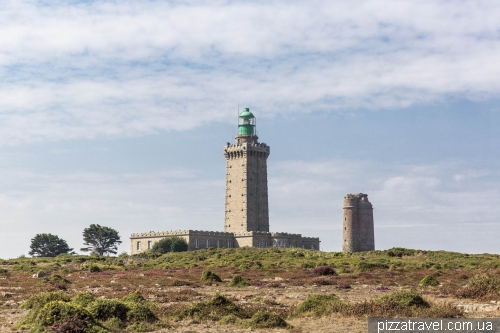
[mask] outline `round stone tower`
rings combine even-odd
[[[368,199],[368,194],[359,193],[357,194],[349,194],[344,197],[343,204],[343,227],[342,248],[342,252],[353,252],[370,251],[375,249],[374,234],[373,209],[371,204]]]

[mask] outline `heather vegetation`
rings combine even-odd
[[[212,322],[217,325],[232,325],[240,329],[291,328],[291,321],[306,317],[341,316],[358,318],[375,317],[462,317],[464,313],[452,303],[432,301],[438,296],[453,299],[496,301],[500,295],[500,256],[487,254],[471,255],[450,252],[396,249],[349,254],[323,252],[299,249],[272,248],[268,249],[242,248],[238,249],[209,249],[196,251],[159,253],[150,252],[132,256],[124,254],[115,257],[61,254],[55,257],[40,257],[0,260],[0,285],[6,290],[16,290],[8,299],[27,312],[15,328],[39,332],[138,332],[153,331],[180,323],[197,323]],[[369,298],[349,298],[350,294],[362,291],[371,291]],[[273,296],[291,292],[305,297],[279,299]],[[0,309],[10,307],[5,299],[0,299]]]

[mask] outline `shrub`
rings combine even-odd
[[[28,309],[41,308],[46,304],[52,301],[58,301],[69,302],[70,298],[67,294],[57,291],[59,292],[44,292],[34,296],[30,298],[19,307],[22,309]]]
[[[89,266],[89,272],[95,273],[96,272],[101,272],[101,268],[98,265],[92,264],[90,265]]]
[[[202,275],[200,280],[203,282],[222,282],[221,278],[218,275],[207,269],[203,271]]]
[[[494,275],[488,274],[483,274],[474,276],[470,279],[466,287],[461,289],[456,292],[456,296],[460,298],[483,298],[487,296],[491,296],[493,297],[499,295],[500,291],[500,278]]]
[[[245,287],[250,286],[250,283],[245,280],[239,275],[235,275],[232,279],[228,285],[230,287]]]
[[[218,322],[219,324],[224,325],[231,324],[236,325],[241,323],[241,322],[240,318],[239,318],[234,315],[230,314],[221,318]]]
[[[244,318],[245,314],[243,310],[231,301],[222,295],[221,296],[218,292],[210,301],[206,302],[200,302],[186,308],[181,311],[179,315],[180,319],[189,318],[196,320],[208,320],[219,321],[224,317],[230,315],[234,315],[240,318]]]
[[[30,313],[20,321],[16,328],[22,329],[27,328],[31,328],[33,332],[42,332],[50,326],[54,326],[54,324],[59,323],[69,322],[77,316],[84,321],[88,321],[88,326],[98,326],[90,313],[82,307],[63,301],[51,301],[40,307],[31,309]]]
[[[334,312],[339,312],[341,308],[344,308],[348,306],[345,302],[341,301],[337,296],[333,295],[318,294],[308,296],[307,299],[298,306],[295,312],[296,315],[305,314],[310,314],[314,316],[319,317],[330,314]]]
[[[267,310],[260,310],[252,316],[250,320],[243,322],[242,326],[254,329],[259,328],[280,328],[278,327],[287,328],[293,327],[287,323],[284,319],[274,312],[271,312]]]
[[[151,306],[152,304],[151,302],[145,299],[141,293],[137,290],[134,292],[130,293],[122,298],[122,301],[129,304],[130,306],[134,306],[136,304],[142,304],[147,306]]]
[[[71,283],[72,282],[67,279],[62,277],[62,276],[55,274],[56,275],[52,275],[49,280],[52,282],[60,283],[71,284]]]
[[[325,265],[321,266],[317,266],[319,267],[314,268],[313,273],[316,275],[336,275],[336,273],[334,269],[331,266]]]
[[[98,299],[88,305],[88,309],[92,316],[97,319],[101,321],[105,321],[111,318],[117,318],[122,321],[125,321],[127,318],[127,312],[131,309],[126,304],[118,300],[112,299]]]
[[[142,322],[152,323],[156,322],[158,319],[157,317],[148,306],[143,303],[140,303],[127,312],[127,320],[128,322],[137,323],[144,323]]]
[[[188,245],[185,239],[181,237],[177,236],[170,237],[164,238],[154,244],[151,250],[154,253],[159,253],[164,254],[170,252],[183,252],[188,250]]]
[[[54,323],[48,330],[49,333],[84,333],[88,332],[89,328],[92,324],[88,318],[82,319],[78,314],[66,321],[58,323]]]
[[[437,279],[433,276],[431,275],[427,275],[420,281],[420,285],[425,286],[435,286],[439,285],[439,283]]]
[[[73,303],[77,305],[79,305],[83,307],[86,307],[91,303],[95,301],[95,297],[91,294],[86,292],[81,292],[83,293],[79,293],[72,298],[71,301]]]
[[[379,298],[379,301],[393,301],[403,306],[408,307],[413,307],[411,306],[420,307],[430,307],[429,303],[424,300],[421,296],[414,288],[410,290],[400,291],[389,294]]]

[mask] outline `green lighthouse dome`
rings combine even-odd
[[[242,113],[239,116],[238,123],[239,135],[255,135],[256,131],[255,132],[256,123],[255,116],[251,113],[249,108],[244,108]]]

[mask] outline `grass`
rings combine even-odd
[[[462,311],[453,305],[447,304],[440,305],[430,303],[422,298],[420,294],[414,290],[396,292],[385,296],[378,299],[356,303],[350,303],[340,300],[337,296],[321,294],[317,295],[311,295],[303,302],[298,306],[295,312],[295,316],[309,316],[320,317],[338,313],[347,317],[373,317],[388,318],[392,317],[447,318],[463,317]]]
[[[20,258],[0,261],[0,276],[9,276],[1,281],[5,290],[13,290],[9,299],[18,303],[27,300],[21,307],[30,311],[23,321],[31,331],[48,329],[52,326],[36,326],[33,322],[42,307],[49,303],[58,320],[90,321],[93,329],[114,332],[155,330],[159,323],[180,320],[191,322],[210,321],[250,328],[257,327],[262,318],[273,319],[273,312],[285,321],[294,316],[320,317],[335,313],[343,316],[366,317],[461,317],[461,311],[449,304],[433,304],[426,299],[426,294],[486,300],[497,300],[500,294],[500,256],[487,254],[473,255],[440,251],[423,251],[397,248],[385,251],[373,251],[353,254],[336,252],[328,253],[310,250],[274,248],[266,249],[242,248],[238,249],[208,249],[180,253],[128,255],[109,257],[63,255],[53,258]],[[344,301],[332,294],[312,295],[297,307],[272,301],[264,296],[261,301],[237,300],[220,295],[206,294],[207,286],[216,283],[221,292],[228,292],[226,285],[219,282],[231,280],[230,286],[245,286],[245,281],[255,287],[244,289],[257,299],[260,287],[270,294],[287,293],[290,289],[307,291],[315,285],[341,295],[356,292],[360,285],[384,286],[384,292],[374,291],[379,299],[355,303]],[[424,296],[412,289],[400,294],[392,292],[402,285],[412,288],[435,284],[432,279],[443,285],[438,288],[422,288]],[[45,272],[43,278],[31,278],[36,272]],[[99,271],[90,271],[93,266],[99,267]],[[355,290],[349,292],[349,285]]]

